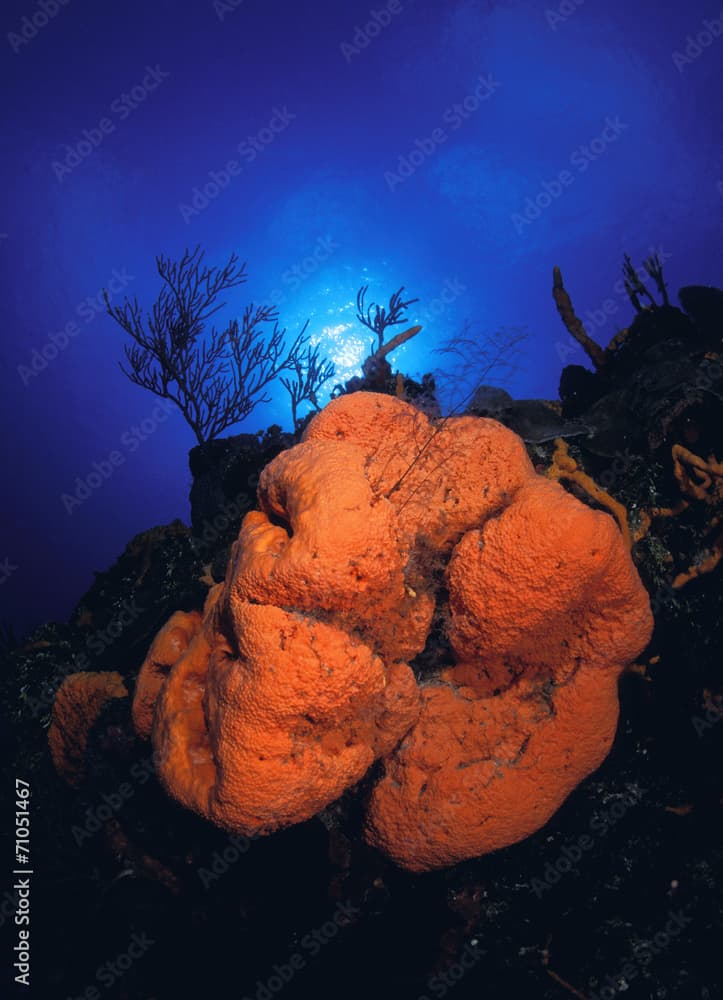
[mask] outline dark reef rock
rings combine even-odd
[[[186,611],[196,606],[204,587],[194,582],[202,570],[189,528],[177,519],[170,524],[153,528],[134,537],[109,571],[95,574],[95,581],[71,615],[70,623],[104,634],[118,628],[114,623],[121,622],[126,633],[130,624],[138,622],[147,614],[150,622],[158,620],[168,607]],[[134,629],[142,634],[142,626]]]
[[[236,538],[244,515],[256,506],[256,490],[261,470],[278,454],[295,443],[294,436],[283,432],[279,425],[274,425],[263,435],[242,434],[211,441],[190,450],[189,459],[192,482],[190,494],[192,534],[196,550],[205,563],[210,565],[213,578],[222,581],[231,545]]]
[[[561,374],[558,390],[561,402],[563,415],[568,418],[574,418],[585,411],[603,395],[606,389],[606,384],[601,376],[580,365],[574,364],[565,367]]]
[[[706,346],[706,335],[680,310],[672,306],[659,306],[654,309],[648,307],[637,313],[625,336],[613,354],[605,373],[612,380],[618,380],[639,371],[642,367],[671,356]]]
[[[685,286],[678,291],[678,298],[684,311],[689,315],[695,324],[705,335],[720,336],[720,332],[723,327],[723,290],[709,286]]]
[[[168,525],[151,529],[136,536],[109,570],[96,574],[96,580],[72,613],[67,624],[51,623],[38,629],[22,643],[5,654],[12,665],[12,674],[0,671],[0,694],[18,727],[26,720],[35,737],[43,737],[56,691],[64,678],[71,673],[85,671],[118,671],[131,685],[157,631],[175,610],[190,610],[202,604],[209,587],[202,581],[203,567],[192,543],[189,529],[178,520]]]
[[[345,394],[361,391],[374,392],[399,397],[414,405],[428,416],[434,418],[441,416],[441,411],[436,392],[435,378],[431,373],[423,374],[421,382],[399,373],[393,374],[390,366],[385,362],[386,368],[383,369],[383,377],[379,377],[379,371],[375,369],[375,378],[370,378],[365,371],[364,377],[356,376],[346,381],[344,385],[336,385],[332,398]]]
[[[688,413],[704,409],[708,425],[716,426],[722,416],[719,406],[723,393],[723,369],[720,356],[723,328],[716,309],[723,291],[696,287],[681,290],[682,297],[694,314],[703,320],[699,323],[672,306],[645,309],[638,313],[604,368],[596,373],[577,365],[568,366],[562,372],[560,386],[563,417],[578,419],[590,429],[583,446],[594,455],[611,457],[630,451],[642,456],[652,455],[665,444],[672,444],[671,427]]]
[[[547,401],[530,399],[515,400],[504,390],[497,387],[487,385],[478,387],[464,414],[492,418],[508,427],[516,433],[527,443],[541,443],[553,440],[557,437],[573,437],[588,433],[587,426],[579,422],[564,419],[555,405]]]

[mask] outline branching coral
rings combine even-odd
[[[548,478],[576,483],[594,500],[607,509],[616,519],[628,548],[646,536],[655,518],[675,517],[689,508],[691,499],[711,505],[719,505],[723,495],[723,465],[712,456],[705,460],[680,444],[672,445],[673,471],[682,495],[681,500],[670,508],[655,508],[641,512],[639,525],[633,533],[630,529],[627,510],[622,504],[596,484],[592,477],[583,471],[569,454],[567,443],[562,439],[556,439],[552,463],[545,473]],[[706,554],[697,559],[688,569],[677,574],[672,583],[673,589],[679,589],[692,580],[713,571],[723,559],[723,533],[713,539]],[[717,528],[722,516],[715,514],[709,524],[709,530]]]
[[[289,394],[292,412],[292,422],[295,431],[298,427],[299,421],[298,408],[301,403],[308,402],[317,412],[319,409],[318,396],[324,384],[334,375],[335,367],[331,361],[319,357],[319,344],[312,348],[309,344],[304,355],[297,353],[292,359],[293,376],[281,376],[280,381]]]
[[[672,454],[674,466],[674,473],[683,494],[697,500],[701,500],[710,504],[719,502],[723,497],[723,463],[719,462],[712,456],[706,461],[680,444],[674,444],[672,450]]]
[[[554,267],[553,272],[553,297],[563,323],[570,334],[582,347],[598,372],[604,370],[619,349],[628,338],[631,328],[625,328],[616,334],[604,349],[589,336],[582,321],[575,312],[571,298],[564,286],[560,267]],[[640,272],[633,265],[629,255],[624,254],[623,279],[625,288],[636,313],[659,308],[658,304],[642,280]],[[649,277],[653,279],[665,307],[670,306],[666,283],[664,283],[662,263],[657,253],[654,253],[643,261],[643,266]],[[650,306],[643,307],[641,298],[649,298]]]
[[[723,559],[723,533],[714,538],[709,547],[709,554],[695,562],[686,570],[676,575],[671,586],[675,589],[679,589],[687,583],[698,577],[709,573],[716,569]],[[711,523],[711,527],[716,527],[720,522],[720,518],[716,516]]]
[[[420,332],[422,327],[418,325],[412,326],[385,342],[385,336],[388,329],[406,322],[406,310],[419,299],[402,300],[403,286],[391,295],[387,307],[382,307],[375,303],[367,305],[365,300],[368,286],[362,286],[357,295],[357,318],[361,324],[373,332],[376,337],[376,343],[371,344],[370,353],[362,365],[363,378],[355,377],[347,381],[344,386],[339,385],[335,387],[334,393],[353,392],[362,389],[386,392],[392,379],[392,369],[387,357],[395,350]]]
[[[432,421],[399,398],[361,392],[339,398],[313,419],[299,445],[280,455],[263,471],[258,490],[260,510],[245,517],[223,584],[212,590],[199,626],[186,646],[173,619],[154,644],[139,677],[135,715],[139,732],[147,733],[151,696],[160,680],[151,735],[160,776],[170,794],[220,825],[252,836],[309,818],[361,778],[379,756],[384,770],[369,799],[366,838],[406,868],[426,871],[514,843],[540,827],[581,779],[599,765],[610,747],[617,719],[617,676],[647,643],[652,625],[649,603],[620,534],[607,514],[590,509],[533,470],[521,438],[493,420],[469,417]]]
[[[247,417],[258,404],[271,400],[266,391],[282,373],[293,372],[292,406],[296,407],[304,398],[312,401],[316,390],[332,375],[332,366],[308,347],[307,322],[288,347],[285,329],[280,329],[275,307],[249,305],[243,311],[241,322],[234,318],[220,331],[212,326],[206,335],[207,322],[226,305],[218,297],[246,282],[246,266],[234,252],[223,268],[207,267],[200,245],[176,262],[161,255],[156,258],[157,269],[164,285],[145,322],[139,303],[134,298],[114,307],[104,290],[107,312],[134,341],[125,348],[127,366],[120,368],[131,381],[178,406],[200,445],[213,439],[225,429]]]
[[[629,255],[624,253],[623,271],[625,288],[636,312],[642,312],[641,298],[647,298],[650,302],[650,308],[654,309],[658,308],[658,304],[651,293],[645,285],[639,273],[635,268]],[[663,270],[659,255],[655,252],[648,258],[644,259],[643,266],[649,277],[653,279],[662,298],[664,306],[670,306],[666,283],[663,277]]]
[[[674,473],[684,495],[707,504],[719,506],[723,500],[723,463],[719,462],[711,455],[707,461],[677,443],[672,450],[674,466]],[[723,559],[723,533],[714,538],[709,547],[709,554],[695,562],[684,572],[677,574],[672,584],[673,588],[678,589],[697,577],[712,572]],[[713,515],[709,525],[710,530],[716,528],[721,520],[721,515]]]
[[[405,287],[400,287],[389,299],[388,308],[382,307],[375,303],[367,306],[365,300],[369,285],[360,287],[357,296],[357,318],[359,322],[373,332],[377,338],[377,350],[381,349],[384,344],[386,330],[405,322],[407,308],[420,300],[416,298],[404,301],[401,297]],[[399,346],[400,340],[395,346]]]
[[[675,517],[689,509],[692,501],[698,501],[717,509],[723,500],[723,464],[711,455],[707,461],[677,442],[672,448],[673,472],[682,494],[681,498],[673,507],[657,508],[642,512],[640,525],[632,540],[639,541],[648,533],[654,519]],[[707,554],[699,558],[687,569],[677,574],[672,583],[673,589],[679,589],[692,580],[713,571],[723,559],[723,534],[719,534],[709,543]],[[714,529],[721,523],[721,515],[716,513],[712,516],[708,526],[708,532]]]

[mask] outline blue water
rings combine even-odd
[[[586,360],[559,323],[550,294],[552,266],[557,264],[590,333],[603,344],[632,318],[619,278],[623,251],[639,265],[652,248],[661,253],[672,291],[687,283],[722,284],[723,150],[716,102],[723,78],[723,39],[703,25],[720,11],[699,1],[669,9],[653,3],[408,2],[292,5],[250,0],[239,3],[47,2],[51,17],[33,3],[9,2],[3,6],[2,94],[7,95],[2,136],[3,203],[0,219],[4,315],[1,329],[4,514],[0,536],[2,617],[22,629],[50,617],[63,618],[92,579],[92,570],[107,568],[135,532],[189,514],[187,454],[195,439],[180,415],[157,410],[157,400],[125,380],[118,369],[125,337],[103,311],[101,288],[151,306],[159,287],[153,258],[202,244],[210,263],[223,264],[234,249],[248,262],[249,283],[231,295],[219,321],[238,315],[248,301],[275,302],[291,335],[309,318],[309,330],[336,362],[341,379],[356,373],[372,338],[354,319],[354,297],[363,282],[382,303],[401,285],[420,301],[409,313],[424,331],[391,359],[406,372],[420,374],[442,363],[435,351],[467,321],[478,338],[504,326],[529,332],[520,367],[504,386],[518,396],[555,397],[561,366]],[[117,451],[123,459],[81,505],[68,511],[62,497]],[[270,405],[256,410],[239,430],[291,424],[288,401],[281,389]]]

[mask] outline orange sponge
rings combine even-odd
[[[371,795],[366,836],[401,865],[416,870],[435,868],[513,843],[540,827],[581,779],[601,763],[612,741],[617,717],[617,675],[647,644],[652,624],[648,600],[615,522],[535,473],[520,438],[493,420],[465,417],[433,421],[399,398],[360,392],[336,399],[309,424],[302,443],[276,457],[262,473],[258,493],[260,509],[245,516],[223,583],[212,591],[202,616],[175,616],[155,640],[139,677],[133,714],[140,735],[152,734],[158,771],[170,795],[222,826],[251,836],[310,818],[360,779],[380,756],[385,770]],[[438,650],[440,628],[446,633],[449,662],[429,661],[430,639]]]

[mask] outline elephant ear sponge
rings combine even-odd
[[[404,867],[419,871],[442,867],[513,844],[541,828],[575,786],[602,763],[613,742],[618,716],[617,680],[621,671],[647,644],[653,627],[649,601],[614,521],[607,514],[589,509],[557,485],[536,476],[500,515],[466,534],[454,550],[447,571],[451,623],[449,639],[457,661],[422,689],[422,710],[417,724],[385,762],[385,774],[372,792],[366,837]]]
[[[469,417],[433,421],[400,399],[361,391],[335,400],[311,421],[300,444],[276,457],[260,475],[259,510],[246,514],[222,584],[212,591],[203,613],[176,614],[155,640],[138,679],[133,715],[139,735],[151,734],[159,776],[170,794],[222,827],[252,836],[306,820],[359,781],[378,758],[383,772],[371,793],[365,837],[404,867],[419,871],[442,867],[516,842],[542,826],[578,782],[601,763],[616,732],[618,674],[648,642],[652,622],[649,603],[615,523],[535,473],[520,437],[493,420]]]
[[[283,452],[262,472],[259,488],[260,510],[246,515],[231,555],[225,582],[213,591],[201,618],[175,614],[153,643],[138,678],[133,714],[139,736],[151,732],[158,775],[171,795],[224,828],[254,836],[310,818],[360,780],[376,759],[391,750],[415,721],[419,710],[419,690],[404,657],[413,657],[424,648],[434,602],[411,598],[404,576],[404,561],[398,543],[394,508],[374,492],[365,473],[366,454],[362,448],[316,440]]]

